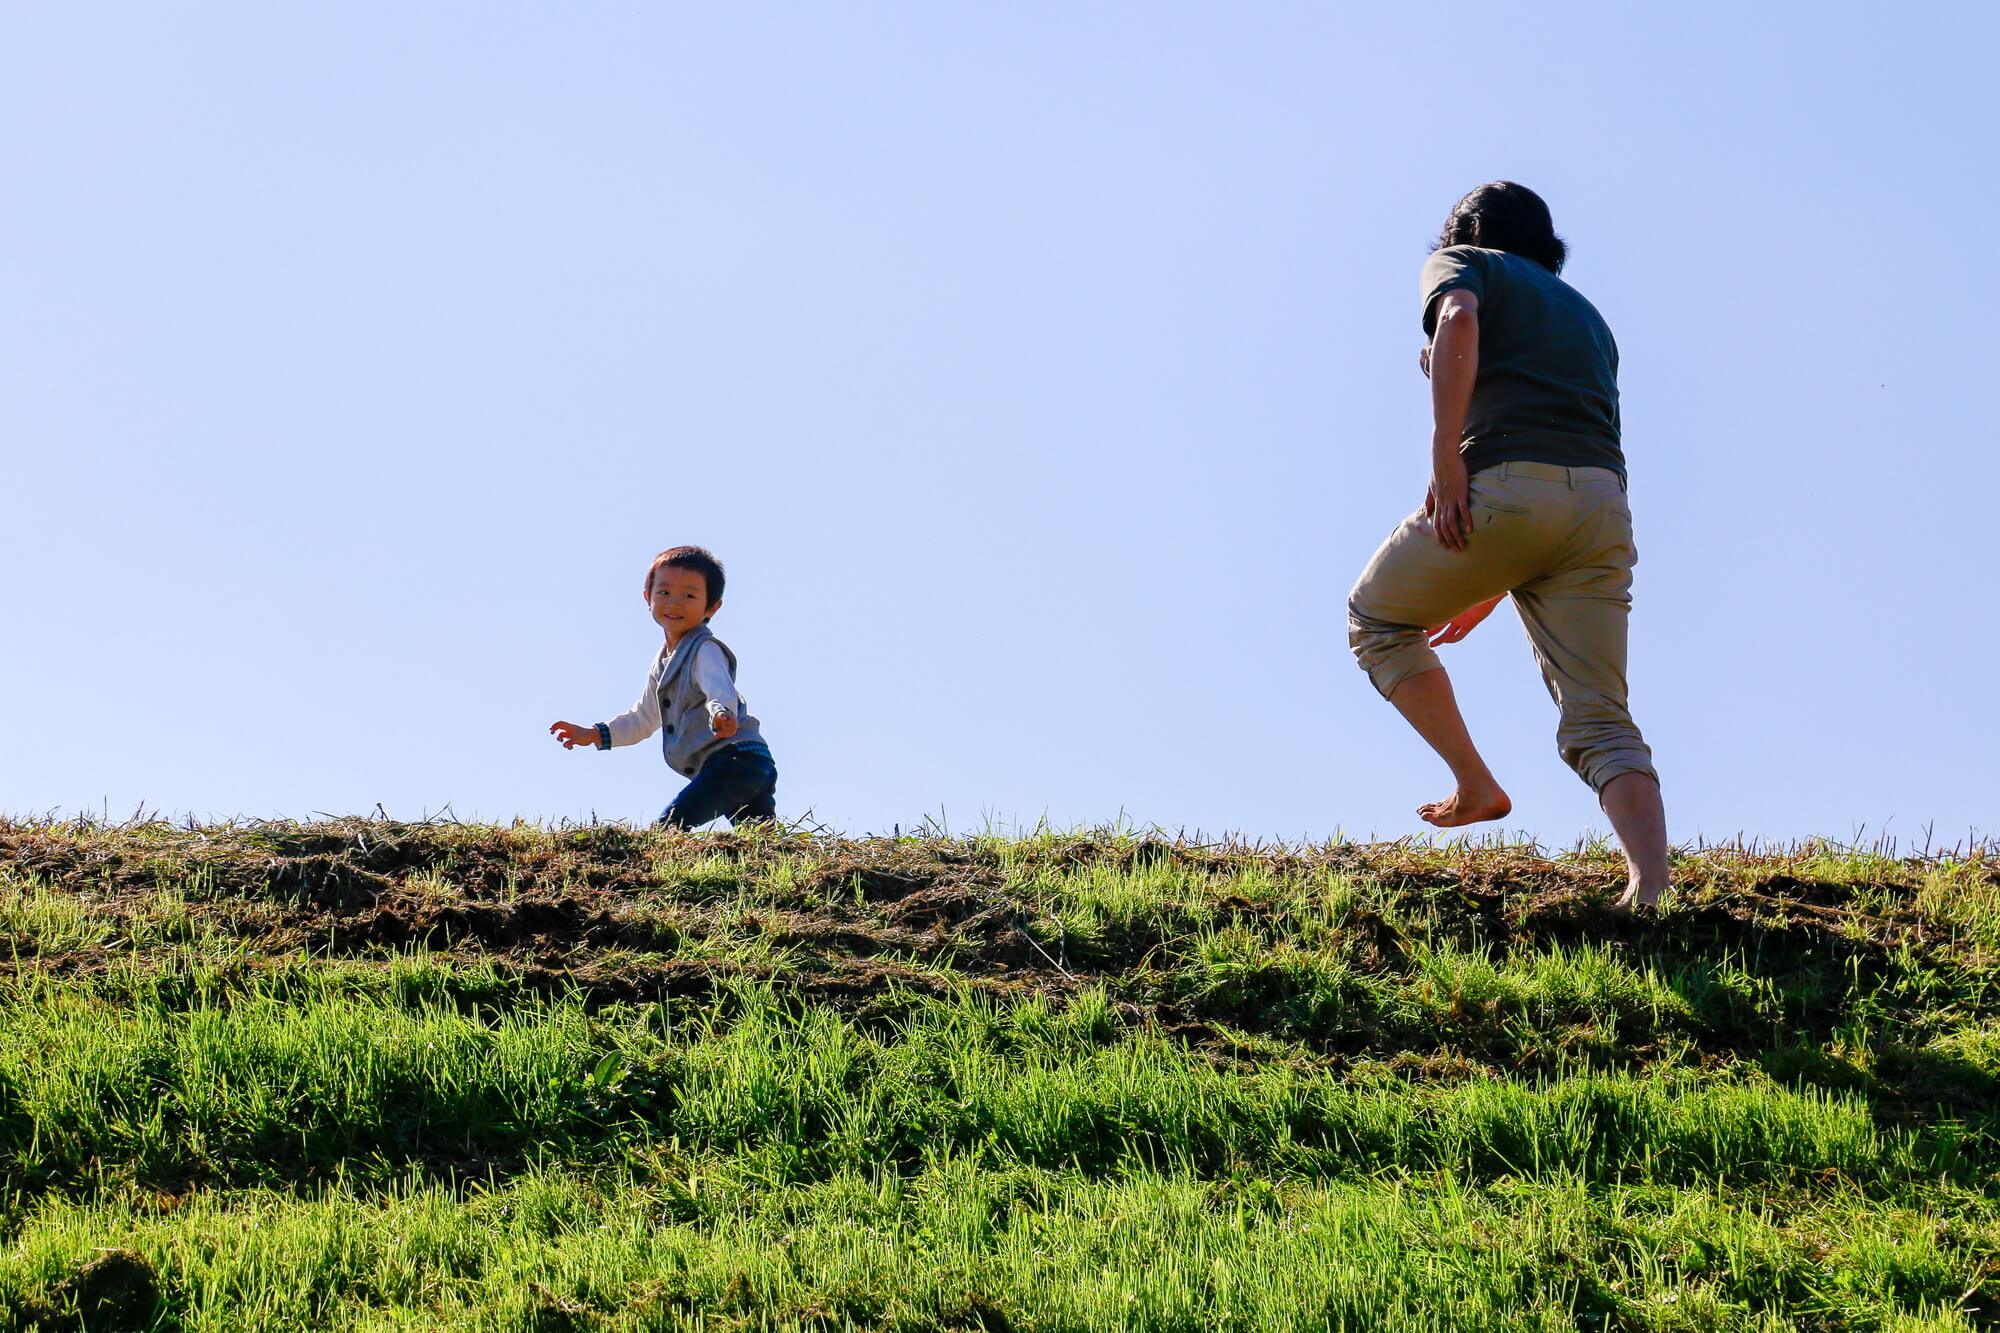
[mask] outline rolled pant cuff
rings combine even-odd
[[[1417,643],[1396,649],[1390,655],[1366,667],[1371,682],[1385,700],[1390,698],[1396,688],[1406,680],[1429,671],[1442,669],[1443,664],[1434,650],[1420,638]]]
[[[1608,755],[1594,763],[1581,775],[1594,791],[1600,794],[1613,779],[1629,773],[1641,773],[1651,778],[1658,785],[1659,777],[1648,755],[1633,753]]]

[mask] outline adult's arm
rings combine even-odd
[[[1437,540],[1449,549],[1463,550],[1473,530],[1468,500],[1469,483],[1460,443],[1478,369],[1478,296],[1465,289],[1453,289],[1441,297],[1428,365],[1433,402],[1432,477],[1426,504]]]

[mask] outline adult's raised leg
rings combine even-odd
[[[1447,764],[1455,781],[1454,791],[1444,799],[1418,806],[1419,817],[1436,826],[1449,828],[1503,818],[1512,810],[1511,801],[1472,742],[1446,671],[1441,667],[1405,678],[1391,693],[1390,702]]]
[[[1412,515],[1384,541],[1352,590],[1348,604],[1350,646],[1376,688],[1446,762],[1455,780],[1452,794],[1417,807],[1420,818],[1439,827],[1456,827],[1506,816],[1512,805],[1471,739],[1446,672],[1430,644],[1428,631],[1479,603],[1495,597],[1532,572],[1518,540],[1495,523],[1498,518],[1513,524],[1516,516],[1475,509],[1481,524],[1464,550],[1449,550],[1437,543],[1426,515]]]

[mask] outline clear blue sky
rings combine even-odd
[[[637,592],[649,555],[674,542],[708,543],[730,567],[722,633],[779,758],[781,811],[858,832],[917,822],[1135,822],[1278,837],[1408,833],[1447,775],[1368,686],[1345,647],[1344,594],[1376,543],[1423,495],[1428,424],[1415,275],[1450,203],[1483,180],[1514,177],[1544,193],[1574,251],[1568,274],[1616,330],[1640,549],[1631,679],[1679,838],[2000,829],[1992,626],[1996,191],[1989,64],[2000,30],[1990,5],[1408,6],[1113,4],[570,7],[444,4],[11,6],[0,45],[0,410],[8,628],[0,658],[0,810],[307,817],[311,812],[649,818],[677,789],[654,747],[566,754],[544,728],[626,708],[658,642]],[[1511,610],[1447,653],[1471,724],[1517,803],[1509,826],[1561,843],[1605,821],[1553,750],[1554,712]]]

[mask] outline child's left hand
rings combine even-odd
[[[1505,594],[1477,604],[1453,617],[1443,624],[1429,627],[1427,633],[1436,635],[1428,641],[1432,647],[1460,641],[1466,636],[1491,613]]]
[[[738,720],[734,712],[712,712],[710,719],[712,731],[718,738],[727,739],[734,736],[738,730]]]

